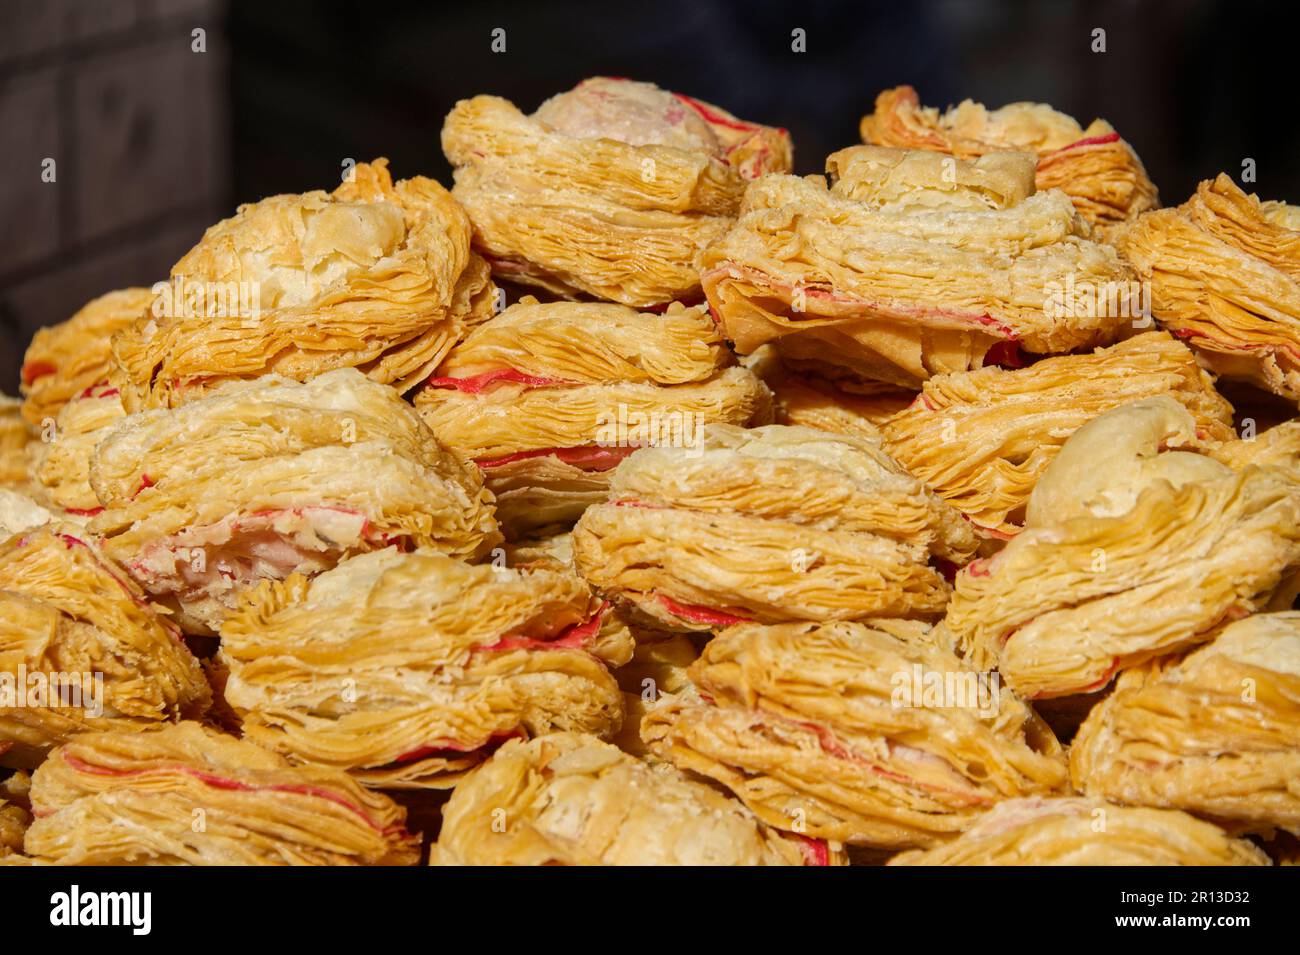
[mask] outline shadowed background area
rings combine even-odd
[[[530,112],[545,98],[597,73],[644,79],[720,104],[743,117],[788,127],[795,139],[797,172],[820,172],[825,154],[858,141],[857,123],[882,88],[910,82],[927,105],[945,106],[969,97],[993,106],[1024,99],[1047,102],[1082,121],[1105,117],[1135,146],[1167,205],[1182,202],[1200,180],[1223,170],[1238,176],[1245,158],[1257,161],[1256,191],[1265,197],[1300,202],[1300,127],[1293,123],[1290,35],[1267,6],[1199,0],[1140,2],[805,2],[666,0],[646,4],[544,3],[512,0],[456,5],[391,0],[381,5],[233,0],[6,0],[0,7],[0,217],[0,388],[14,395],[23,351],[35,328],[61,321],[87,300],[110,289],[160,280],[210,223],[265,195],[333,187],[345,160],[389,156],[395,176],[426,174],[451,183],[437,134],[454,101],[481,92],[505,96]],[[1106,30],[1106,53],[1092,53],[1092,30]],[[791,51],[794,29],[806,31],[806,52]],[[505,53],[490,49],[495,28],[505,29]],[[56,180],[42,182],[42,162],[53,158]],[[203,30],[203,52],[195,52],[195,30]]]

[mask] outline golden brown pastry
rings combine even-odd
[[[21,491],[31,490],[31,483],[35,436],[21,414],[21,402],[17,399],[0,394],[0,486]]]
[[[148,288],[128,288],[105,294],[91,301],[66,321],[37,331],[26,351],[21,373],[21,389],[25,399],[21,412],[28,422],[39,429],[45,422],[54,420],[66,403],[93,388],[107,384],[112,363],[111,337],[147,315],[154,300],[154,291]]]
[[[229,384],[209,396],[174,409],[155,409],[128,416],[96,445],[89,480],[104,509],[88,527],[105,538],[105,551],[124,564],[147,591],[179,609],[181,626],[195,633],[212,633],[242,588],[263,578],[283,579],[295,572],[311,575],[331,567],[345,556],[395,544],[433,547],[458,557],[480,557],[499,540],[491,502],[476,471],[439,447],[414,410],[390,388],[367,379],[354,369],[339,369],[302,384],[276,376]]]
[[[991,558],[974,561],[959,572],[944,624],[977,668],[997,667],[1006,683],[1028,699],[1100,691],[1120,671],[1208,640],[1216,626],[1263,607],[1289,571],[1300,565],[1300,485],[1281,468],[1249,466],[1238,472],[1196,449],[1198,424],[1185,407],[1166,394],[1121,406],[1084,424],[1068,439],[1036,485],[1028,503],[1025,530]]]
[[[574,733],[561,733],[527,741],[510,741],[454,792],[443,813],[443,827],[429,859],[433,865],[826,865],[842,861],[842,853],[823,842],[790,836],[764,825],[740,803],[666,765],[651,766],[598,739]]]
[[[905,621],[732,627],[713,639],[689,672],[697,693],[678,693],[647,713],[641,731],[650,748],[682,769],[699,773],[731,789],[768,825],[812,837],[890,849],[936,845],[965,830],[1001,799],[1061,791],[1067,778],[1060,744],[1033,711],[995,681],[964,665],[956,656],[923,638]]]
[[[832,155],[826,163],[835,183],[828,188],[815,177],[767,176],[748,187],[736,225],[703,253],[700,273],[707,298],[728,339],[745,355],[772,341],[784,357],[809,369],[915,389],[930,375],[1018,361],[1020,353],[1050,354],[1110,343],[1134,313],[1132,274],[1113,248],[1091,240],[1089,227],[1060,190],[1033,192],[1033,157],[1025,153],[995,153],[968,161],[935,153],[860,146]],[[1081,290],[1096,291],[1083,308]]]
[[[56,750],[33,775],[31,798],[35,820],[26,833],[25,850],[34,860],[66,865],[409,865],[419,861],[419,838],[405,830],[405,811],[385,795],[367,791],[342,772],[324,768],[291,766],[285,758],[192,721],[136,732],[87,732]]]
[[[1213,640],[1180,660],[1157,661],[1122,674],[1113,693],[1094,708],[1073,742],[1070,761],[1074,786],[1089,795],[1125,804],[1177,808],[1213,820],[1233,831],[1266,832],[1276,827],[1300,836],[1300,616],[1298,612],[1254,615],[1226,626]]]
[[[477,328],[455,348],[414,399],[422,418],[444,446],[476,462],[497,501],[498,517],[509,534],[517,535],[548,525],[571,525],[587,506],[607,497],[610,471],[637,447],[652,444],[696,445],[706,423],[763,424],[771,420],[770,393],[752,372],[737,366],[704,308],[672,305],[661,314],[641,313],[621,305],[605,303],[540,303],[529,296]]]
[[[48,749],[85,730],[139,729],[162,721],[201,716],[210,702],[210,691],[200,665],[181,639],[178,629],[149,606],[139,588],[91,542],[55,526],[13,537],[0,546],[0,765],[35,766]]]
[[[789,172],[793,158],[787,131],[742,121],[716,106],[642,82],[602,77],[585,80],[571,91],[550,98],[530,117],[499,96],[480,96],[458,102],[444,123],[441,146],[455,169],[454,196],[464,205],[474,225],[476,246],[489,259],[496,277],[542,288],[567,298],[582,294],[634,306],[655,305],[699,296],[697,257],[702,248],[725,231],[735,214],[746,182],[768,172]]]
[[[609,502],[588,508],[572,534],[575,562],[580,572],[598,591],[632,606],[653,625],[670,630],[706,630],[742,621],[840,620],[884,616],[930,616],[941,613],[950,593],[941,572],[928,563],[932,557],[958,564],[970,558],[977,542],[965,522],[868,439],[779,424],[747,430],[725,424],[706,427],[702,449],[650,448],[633,453],[613,474]]]
[[[1211,378],[1199,368],[1190,350],[1164,332],[1148,332],[1090,354],[1051,357],[1021,369],[988,368],[930,378],[916,402],[882,424],[888,452],[985,533],[999,538],[1017,533],[1024,520],[1024,508],[1036,482],[1067,438],[1087,421],[1112,408],[1155,394],[1170,394],[1194,415],[1198,434],[1205,442],[1232,440],[1232,408],[1214,389]]]
[[[93,386],[65,403],[58,413],[48,441],[42,443],[36,456],[35,476],[52,503],[74,518],[91,518],[103,509],[89,481],[91,457],[98,442],[108,435],[125,415],[119,390],[111,386]]]
[[[1043,104],[1020,102],[991,110],[969,99],[941,114],[937,108],[920,106],[916,90],[902,85],[878,94],[874,113],[862,118],[860,131],[864,142],[881,146],[933,150],[963,158],[977,157],[1001,150],[1027,150],[1037,155],[1036,182],[1037,190],[1060,189],[1068,195],[1082,216],[1105,237],[1158,203],[1157,191],[1132,147],[1105,120],[1095,119],[1085,129],[1074,119]]]
[[[22,852],[24,833],[30,822],[30,815],[21,806],[8,802],[0,793],[0,857]]]
[[[0,540],[4,540],[13,535],[37,528],[53,520],[53,514],[41,504],[25,493],[0,487]]]
[[[865,382],[827,377],[827,367],[804,371],[796,361],[782,360],[774,345],[764,345],[745,358],[744,363],[760,377],[773,393],[773,419],[776,424],[805,426],[823,431],[880,439],[880,425],[910,404],[916,398],[916,392],[880,382]]]
[[[1261,203],[1257,196],[1245,194],[1225,173],[1201,183],[1193,196],[1180,207],[1155,211],[1141,217],[1120,243],[1120,250],[1149,285],[1152,309],[1161,324],[1188,342],[1211,370],[1228,377],[1246,380],[1292,400],[1300,400],[1300,215],[1291,215],[1282,203]]]
[[[1269,865],[1268,857],[1249,841],[1233,838],[1217,827],[1180,812],[1109,805],[1103,802],[1078,798],[1033,798],[1006,801],[998,805],[957,840],[929,850],[905,852],[890,860],[889,865],[1033,866],[1050,865],[1082,866]]]
[[[606,735],[618,730],[623,704],[605,660],[625,661],[631,655],[631,639],[624,627],[612,642],[601,643],[602,604],[576,575],[539,569],[524,572],[485,564],[473,566],[424,550],[405,555],[391,548],[350,559],[310,582],[300,577],[259,586],[223,623],[221,661],[230,670],[224,696],[241,720],[244,737],[294,760],[350,771],[362,784],[384,788],[450,787],[506,738],[566,730]]]
[[[121,386],[127,410],[178,405],[230,379],[253,379],[271,373],[302,381],[333,369],[355,367],[371,379],[404,390],[427,376],[468,327],[491,316],[495,294],[485,261],[470,251],[470,223],[465,213],[438,182],[419,176],[393,183],[384,159],[359,164],[335,191],[274,196],[239,208],[236,215],[217,224],[176,265],[147,316],[113,339],[114,383]]]

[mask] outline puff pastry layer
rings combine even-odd
[[[110,386],[93,386],[65,403],[56,416],[50,440],[42,444],[35,458],[35,478],[45,490],[49,500],[74,518],[92,518],[102,510],[98,497],[91,486],[89,477],[91,457],[98,442],[108,435],[126,414],[118,389]]]
[[[227,385],[209,397],[172,409],[155,409],[128,416],[96,445],[89,481],[105,510],[90,522],[90,531],[104,536],[106,552],[123,562],[146,590],[179,606],[182,625],[199,633],[214,632],[241,588],[262,578],[284,579],[292,572],[311,574],[330,568],[346,555],[398,544],[432,547],[460,557],[479,557],[500,540],[490,499],[476,471],[439,447],[414,410],[390,388],[371,381],[354,369],[339,369],[302,384],[275,376]]]
[[[764,825],[741,804],[666,765],[648,765],[603,742],[575,733],[562,733],[528,741],[510,741],[454,792],[443,814],[443,826],[430,860],[434,865],[777,865],[830,864],[833,855],[825,843],[789,837]]]
[[[335,191],[274,196],[239,208],[235,216],[216,224],[172,269],[171,281],[152,306],[151,314],[114,338],[115,384],[120,385],[127,410],[177,405],[231,379],[252,379],[272,373],[301,381],[333,369],[353,366],[374,380],[403,390],[426,377],[468,327],[491,316],[495,294],[486,263],[469,249],[471,227],[466,214],[439,183],[421,176],[393,183],[384,159],[358,165]]]
[[[832,366],[861,378],[914,388],[931,375],[1016,360],[1020,351],[1048,354],[1109,343],[1126,320],[1132,274],[1112,247],[1092,241],[1089,227],[1060,190],[1033,193],[1031,155],[998,153],[969,161],[932,153],[863,146],[832,155],[827,166],[840,176],[830,188],[811,178],[768,176],[748,187],[736,225],[701,256],[701,278],[710,306],[741,354],[773,341],[784,356],[818,367]],[[1113,289],[1116,307],[1078,307],[1076,289]]]
[[[25,399],[22,412],[28,422],[39,428],[47,419],[54,420],[65,404],[90,389],[107,383],[112,365],[111,338],[149,314],[155,293],[149,288],[128,288],[110,292],[91,301],[66,321],[37,331],[26,351],[21,372],[21,388]]]
[[[506,738],[565,730],[607,735],[618,729],[623,701],[602,657],[625,661],[632,651],[626,627],[602,643],[601,604],[577,576],[538,568],[526,572],[487,565],[472,566],[425,550],[403,555],[392,548],[353,558],[309,582],[301,577],[259,586],[223,624],[221,658],[230,671],[224,696],[241,719],[245,737],[294,760],[350,771],[365,785],[387,788],[448,787]]]
[[[476,461],[498,503],[498,518],[513,535],[547,525],[572,524],[588,505],[603,500],[608,492],[610,470],[639,445],[667,443],[694,444],[709,421],[743,425],[771,420],[770,394],[753,373],[737,366],[704,309],[672,305],[660,315],[606,303],[539,303],[529,297],[473,331],[451,354],[414,398],[421,415],[443,445]]]
[[[931,556],[959,563],[972,556],[977,541],[968,525],[868,439],[775,425],[746,430],[723,424],[707,427],[702,449],[650,448],[633,453],[612,475],[610,501],[587,509],[573,533],[574,558],[579,571],[601,592],[627,602],[661,628],[703,631],[743,620],[765,621],[860,619],[873,616],[923,616],[941,613],[949,594],[942,574],[928,563]]]
[[[874,112],[861,120],[860,131],[864,142],[882,146],[933,150],[963,158],[975,157],[1003,150],[1027,150],[1037,155],[1036,185],[1039,190],[1060,189],[1068,195],[1082,216],[1106,238],[1146,210],[1158,206],[1157,191],[1132,147],[1105,120],[1095,119],[1085,129],[1071,117],[1043,104],[1020,102],[991,110],[968,99],[942,113],[934,107],[921,107],[916,90],[902,85],[878,94]]]
[[[1212,641],[1178,661],[1159,661],[1122,674],[1113,693],[1091,710],[1071,748],[1071,773],[1076,787],[1089,795],[1122,803],[1180,809],[1215,820],[1233,830],[1268,831],[1276,827],[1300,835],[1300,613],[1257,614],[1226,626]]]
[[[1183,406],[1167,395],[1124,405],[1088,422],[1071,436],[1035,487],[1027,509],[1026,529],[991,559],[974,561],[959,572],[944,624],[977,667],[997,666],[1007,683],[1028,698],[1072,695],[1103,689],[1119,671],[1207,640],[1217,625],[1263,607],[1288,571],[1300,561],[1300,485],[1280,468],[1251,466],[1237,472],[1206,454],[1195,453],[1197,423]]]
[[[35,820],[24,838],[26,851],[34,860],[70,865],[410,865],[419,861],[419,839],[405,830],[405,810],[383,795],[365,790],[343,772],[317,767],[292,767],[284,758],[254,745],[189,721],[136,733],[86,733],[56,750],[33,775],[31,797]]]
[[[1156,318],[1178,336],[1187,340],[1210,369],[1229,377],[1244,379],[1293,400],[1300,400],[1300,217],[1282,203],[1263,202],[1241,190],[1226,174],[1202,182],[1193,196],[1181,206],[1145,214],[1124,236],[1119,248],[1151,288],[1151,303]]]
[[[210,690],[198,661],[188,650],[175,626],[154,612],[135,583],[93,544],[66,529],[49,527],[13,537],[0,546],[0,765],[36,765],[48,749],[85,730],[139,729],[161,721],[201,716],[210,703]]]
[[[1001,799],[1055,792],[1066,784],[1065,762],[1057,739],[1031,709],[995,683],[980,683],[981,676],[922,635],[914,622],[877,620],[869,624],[845,623],[734,627],[713,638],[689,672],[698,694],[679,693],[649,711],[643,722],[643,736],[652,749],[681,768],[708,776],[732,790],[765,822],[777,828],[846,843],[894,849],[939,844],[964,830]],[[926,698],[925,684],[938,679],[954,687],[952,695]]]
[[[1181,812],[1141,808],[1126,808],[1080,798],[1010,800],[997,806],[959,839],[927,851],[904,852],[890,861],[889,865],[952,865],[969,866],[1078,865],[1082,866],[1269,865],[1268,856],[1248,841],[1233,838],[1218,828]]]
[[[746,181],[768,172],[789,172],[792,156],[789,135],[781,130],[742,121],[718,107],[644,83],[610,78],[593,78],[548,101],[531,117],[500,97],[480,96],[458,102],[441,130],[443,150],[455,169],[454,196],[463,204],[474,224],[476,246],[489,258],[495,275],[567,297],[583,294],[632,306],[654,305],[699,295],[698,253],[726,229],[737,209]]]
[[[882,424],[888,452],[982,530],[995,537],[1017,533],[1024,520],[1024,508],[1037,481],[1067,438],[1085,422],[1115,407],[1152,395],[1169,394],[1194,415],[1198,433],[1206,442],[1232,440],[1232,407],[1215,392],[1211,378],[1198,366],[1191,351],[1164,332],[1148,332],[1088,355],[1048,357],[1024,369],[988,368],[930,378],[913,404]]]

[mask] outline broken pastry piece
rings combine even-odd
[[[835,183],[829,188],[813,177],[768,176],[748,187],[736,225],[702,255],[701,278],[711,308],[739,352],[747,355],[768,342],[803,369],[915,389],[931,375],[1019,361],[1021,352],[1051,354],[1110,343],[1129,320],[1135,304],[1131,272],[1112,247],[1093,241],[1088,226],[1059,189],[1034,193],[1032,156],[1025,153],[995,153],[968,161],[935,153],[860,146],[834,154],[826,161]]]
[[[1126,804],[1180,809],[1215,821],[1231,830],[1266,833],[1276,828],[1300,835],[1300,795],[1295,784],[1300,777],[1300,612],[1257,614],[1228,625],[1209,643],[1180,660],[1155,662],[1122,674],[1113,692],[1092,710],[1071,748],[1071,771],[1075,786],[1088,795]]]
[[[108,435],[125,415],[119,391],[113,386],[93,386],[65,403],[58,413],[48,441],[41,446],[36,458],[35,475],[50,501],[74,519],[89,519],[103,510],[89,480],[91,457],[98,442]]]
[[[1025,698],[1066,696],[1102,690],[1118,672],[1158,657],[1180,652],[1210,638],[1216,626],[1264,607],[1279,584],[1300,564],[1300,485],[1282,468],[1250,466],[1238,471],[1197,450],[1197,421],[1179,401],[1164,395],[1121,406],[1084,424],[1068,439],[1036,485],[1027,505],[1025,530],[991,558],[974,561],[960,571],[944,625],[973,664],[982,669],[996,666],[1005,681]]]
[[[455,169],[454,195],[473,220],[476,245],[489,260],[497,278],[542,288],[563,298],[584,295],[640,307],[699,297],[698,253],[730,226],[747,181],[769,172],[789,172],[792,160],[791,140],[785,130],[745,122],[715,106],[641,82],[603,77],[585,80],[574,89],[549,99],[530,117],[499,96],[479,96],[456,103],[442,129],[442,148]]]
[[[696,692],[680,692],[647,712],[641,733],[652,750],[678,767],[710,778],[736,793],[767,825],[816,838],[887,849],[937,845],[965,830],[1002,799],[1059,792],[1066,785],[1066,765],[1059,742],[1034,712],[991,677],[966,666],[953,654],[920,637],[910,622],[879,620],[868,624],[846,623],[733,626],[712,640],[689,671]]]
[[[684,866],[827,865],[842,862],[842,853],[820,840],[806,839],[768,827],[736,801],[666,765],[651,766],[587,735],[562,733],[527,741],[510,741],[455,791],[443,812],[443,825],[429,862],[434,865],[672,865]]]
[[[647,448],[632,454],[611,477],[610,501],[588,508],[573,531],[574,560],[580,572],[599,592],[630,606],[651,626],[671,630],[708,630],[743,621],[845,620],[878,616],[923,617],[941,615],[950,591],[942,573],[930,561],[964,564],[978,544],[970,525],[868,439],[779,424],[748,430],[728,425],[711,425],[699,449]]]
[[[210,703],[210,690],[199,663],[185,645],[177,628],[154,610],[134,582],[90,541],[76,536],[68,529],[48,527],[15,536],[0,546],[0,766],[36,766],[50,748],[86,730],[140,729],[162,721],[201,717]]]
[[[405,811],[386,796],[366,790],[341,771],[317,767],[294,767],[283,757],[191,721],[138,732],[85,733],[54,751],[32,776],[31,798],[35,821],[26,833],[25,850],[34,861],[66,865],[411,865],[419,861],[419,837],[405,830]]]
[[[861,120],[862,141],[880,146],[932,150],[966,159],[1004,150],[1026,150],[1038,156],[1035,177],[1037,190],[1060,189],[1068,195],[1079,212],[1105,239],[1143,212],[1158,206],[1157,191],[1132,147],[1105,120],[1095,119],[1085,128],[1069,116],[1040,103],[1020,102],[991,110],[968,99],[942,113],[937,108],[921,106],[915,89],[902,85],[878,94],[874,112]]]
[[[477,472],[440,447],[414,411],[392,388],[371,381],[354,369],[339,369],[302,384],[276,376],[228,384],[214,394],[174,409],[155,409],[127,416],[95,446],[89,480],[104,510],[89,523],[90,532],[103,535],[105,551],[124,564],[147,591],[179,612],[178,620],[188,633],[213,634],[240,590],[264,578],[283,579],[295,572],[310,575],[330,568],[346,556],[392,545],[433,547],[457,557],[480,557],[500,540],[490,499]]]
[[[1010,866],[1208,866],[1269,865],[1268,856],[1247,840],[1233,838],[1217,827],[1181,812],[1142,808],[1125,808],[1085,798],[1016,799],[999,804],[957,840],[926,851],[911,851],[892,858],[889,865]]]
[[[54,514],[27,494],[6,488],[0,488],[0,541],[7,540],[10,536],[40,527],[53,519]]]
[[[464,212],[439,183],[421,176],[393,183],[384,159],[357,164],[335,191],[275,196],[241,207],[234,216],[217,224],[172,268],[171,281],[162,287],[147,316],[114,338],[115,383],[121,387],[127,410],[173,406],[202,395],[221,382],[275,373],[301,382],[333,369],[351,367],[400,391],[425,378],[469,327],[491,316],[495,294],[485,261],[470,251],[470,223]]]
[[[883,424],[886,450],[988,536],[1005,538],[1018,532],[1024,520],[1024,510],[1035,484],[1068,437],[1084,423],[1115,407],[1156,394],[1168,394],[1185,406],[1195,418],[1198,436],[1208,443],[1233,439],[1232,407],[1215,391],[1211,377],[1200,368],[1190,350],[1165,332],[1148,332],[1090,354],[1049,357],[1022,369],[988,368],[930,378],[915,402]]]
[[[1120,249],[1143,280],[1150,283],[1152,310],[1162,325],[1189,343],[1210,369],[1226,377],[1245,380],[1294,401],[1300,400],[1300,213],[1282,203],[1265,202],[1243,192],[1226,174],[1202,182],[1193,196],[1180,207],[1155,211],[1141,217],[1120,243]]]
[[[76,397],[108,382],[112,363],[111,337],[149,314],[155,295],[150,288],[128,288],[105,294],[91,301],[66,321],[37,331],[26,352],[21,372],[21,388],[25,398],[22,414],[30,424],[40,429],[46,421],[53,421],[65,405]]]
[[[4,798],[0,797],[0,857],[11,854],[22,852],[24,833],[30,821],[30,815],[19,806],[7,802]]]
[[[444,446],[476,462],[497,501],[497,517],[513,537],[544,526],[573,524],[587,506],[607,497],[611,469],[638,447],[655,444],[697,446],[706,423],[763,424],[771,420],[770,393],[752,372],[737,366],[704,308],[672,305],[661,314],[641,313],[621,305],[602,303],[540,303],[527,297],[472,332],[447,358],[414,399],[421,416]]]
[[[507,738],[565,730],[609,736],[622,719],[622,697],[605,661],[625,661],[632,653],[627,628],[613,635],[601,632],[603,604],[576,575],[541,569],[522,571],[484,564],[474,566],[425,550],[405,555],[391,548],[350,559],[310,582],[301,577],[261,585],[223,622],[221,659],[229,671],[224,697],[241,719],[243,736],[293,760],[349,771],[364,785],[381,788],[449,787]]]

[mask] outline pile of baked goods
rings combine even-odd
[[[1265,864],[1295,861],[1300,840],[1300,390],[1300,208],[1257,199],[1220,174],[1179,207],[1163,209],[1134,149],[1101,119],[1085,126],[1043,104],[925,108],[909,86],[881,93],[856,145],[827,157],[826,176],[794,177],[789,134],[648,83],[598,77],[525,112],[493,95],[458,102],[441,130],[455,185],[392,176],[384,159],[351,167],[338,187],[249,203],[210,229],[157,286],[110,292],[31,341],[17,398],[0,409],[0,864]]]

